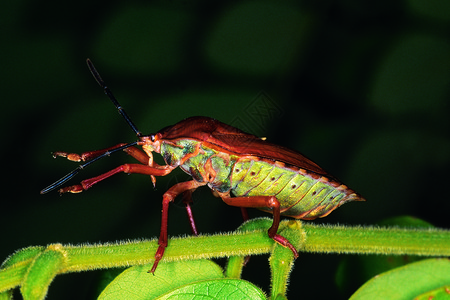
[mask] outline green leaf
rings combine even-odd
[[[108,285],[98,298],[100,299],[153,299],[188,284],[200,281],[220,279],[224,277],[222,270],[218,265],[211,261],[207,260],[194,260],[187,261],[160,263],[154,275],[148,272],[152,266],[148,265],[137,266],[127,269]]]
[[[384,273],[378,276],[373,278],[361,287],[350,299],[355,300],[366,299],[410,299],[423,294],[450,285],[450,261],[447,259],[428,259],[410,264]]]
[[[217,280],[212,280],[199,282],[184,286],[174,290],[160,297],[156,298],[158,300],[175,299],[179,300],[210,299],[212,300],[233,299],[251,300],[266,299],[264,293],[254,285],[244,280],[234,279],[219,279]]]
[[[98,298],[98,297],[109,284],[114,280],[123,272],[128,268],[114,268],[112,269],[108,269],[102,272],[95,284],[95,291],[92,295],[96,295],[91,298]]]
[[[450,285],[446,285],[422,294],[416,297],[414,300],[431,300],[429,299],[438,300],[442,300],[446,299],[446,300],[450,299]]]

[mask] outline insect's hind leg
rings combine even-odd
[[[236,197],[232,197],[226,196],[224,194],[220,195],[220,196],[225,203],[229,205],[244,208],[267,208],[272,209],[273,218],[273,222],[271,227],[269,228],[268,233],[269,237],[273,239],[276,242],[285,247],[288,247],[293,253],[295,258],[298,258],[298,253],[294,246],[284,237],[278,234],[277,233],[281,217],[280,216],[280,204],[275,196],[256,196]]]

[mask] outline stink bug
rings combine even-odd
[[[308,220],[326,216],[339,206],[350,201],[365,201],[360,195],[341,183],[316,164],[298,152],[279,146],[208,117],[191,117],[161,130],[154,134],[144,135],[139,131],[112,94],[89,59],[87,63],[91,73],[132,129],[136,133],[138,140],[128,144],[121,144],[101,150],[86,152],[80,155],[66,152],[55,152],[53,156],[61,156],[73,161],[81,161],[85,162],[76,169],[48,187],[42,190],[43,194],[58,188],[91,163],[114,152],[123,150],[137,160],[140,164],[124,164],[96,177],[84,180],[80,184],[61,188],[60,193],[70,192],[75,193],[89,189],[94,184],[120,172],[150,175],[154,185],[156,181],[155,176],[165,176],[178,167],[191,176],[192,180],[175,184],[164,193],[162,204],[162,217],[159,244],[154,263],[150,272],[154,273],[168,243],[167,225],[169,204],[180,194],[184,195],[188,215],[194,235],[197,231],[189,204],[191,193],[199,187],[206,185],[228,205],[244,208],[256,208],[273,214],[273,222],[268,231],[268,236],[278,243],[292,250],[294,257],[298,256],[297,251],[287,239],[277,233],[281,215]],[[161,154],[166,164],[161,166],[153,161],[153,152]],[[139,149],[135,146],[141,146],[143,151]]]

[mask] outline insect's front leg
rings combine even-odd
[[[271,226],[268,231],[268,236],[281,245],[290,249],[293,253],[295,258],[298,258],[298,253],[294,246],[284,237],[278,234],[277,233],[281,217],[280,216],[280,204],[275,196],[257,196],[235,197],[231,197],[226,194],[221,194],[220,196],[225,203],[229,205],[244,208],[267,208],[272,209],[273,218],[273,222]]]
[[[62,151],[57,151],[52,153],[54,157],[64,157],[71,161],[79,162],[83,161],[84,162],[88,161],[104,154],[110,151],[121,147],[127,144],[121,143],[114,146],[99,150],[90,151],[79,154],[75,153],[70,153]],[[149,157],[146,153],[139,149],[135,147],[130,147],[123,150],[128,154],[143,164],[149,164]]]
[[[207,184],[193,180],[192,181],[182,182],[175,185],[165,192],[163,196],[162,209],[161,230],[158,244],[159,246],[155,255],[155,260],[153,265],[149,273],[154,273],[160,260],[162,259],[163,255],[168,244],[168,234],[167,230],[168,224],[168,213],[169,203],[171,202],[179,195],[190,190],[194,190],[200,186]]]
[[[156,166],[151,167],[151,166],[139,164],[124,164],[110,171],[95,177],[84,180],[79,184],[59,189],[59,193],[68,193],[66,192],[76,193],[81,192],[88,189],[95,184],[112,176],[118,173],[123,172],[129,174],[135,173],[140,174],[155,176],[164,176],[170,173],[173,169],[175,168],[169,165],[154,167]]]

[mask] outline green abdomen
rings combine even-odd
[[[296,170],[292,168],[287,167],[282,164],[249,159],[242,159],[235,164],[231,175],[231,183],[232,193],[236,196],[276,196],[280,203],[282,215],[298,218],[307,219],[312,219],[327,215],[333,210],[344,203],[353,200],[354,194],[348,195],[346,187],[335,182],[328,181],[327,178],[313,174],[301,169]],[[266,211],[270,211],[263,208],[259,208]]]

